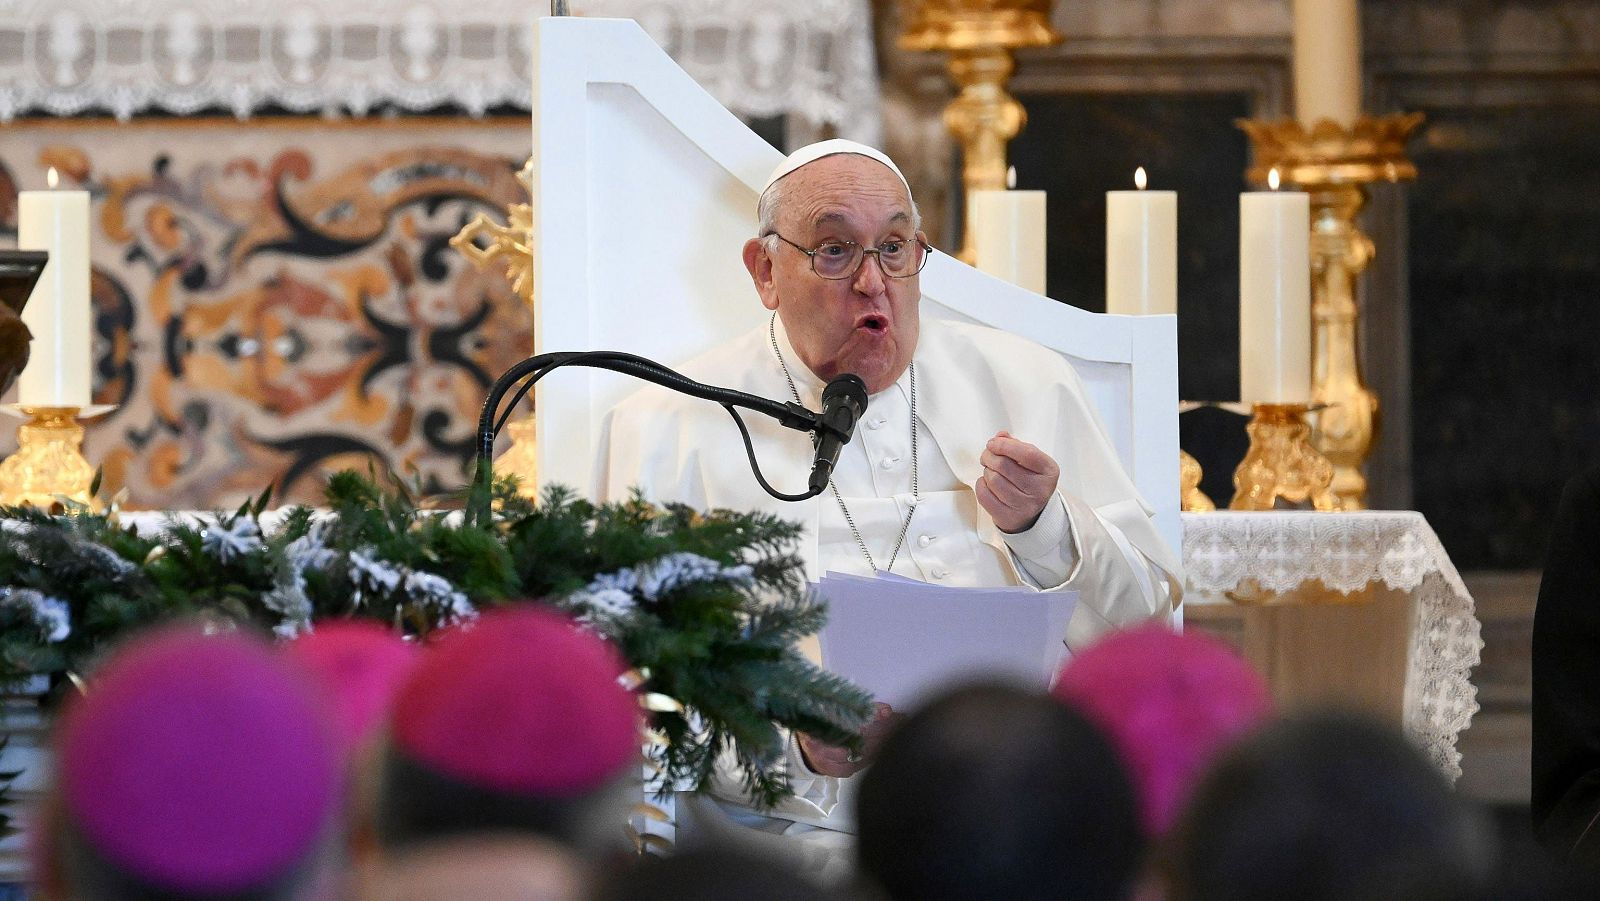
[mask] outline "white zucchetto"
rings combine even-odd
[[[771,173],[761,189],[763,195],[776,182],[805,165],[825,157],[838,154],[854,154],[867,157],[883,164],[893,172],[906,188],[908,198],[912,195],[909,185],[897,165],[882,151],[860,143],[844,139],[831,139],[810,144],[798,149],[785,158]]]

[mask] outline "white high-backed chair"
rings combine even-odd
[[[541,18],[536,24],[533,118],[536,345],[539,351],[606,349],[632,352],[673,365],[763,323],[766,316],[741,261],[741,245],[754,234],[757,191],[782,156],[696,85],[632,20]],[[1130,317],[1089,313],[1020,289],[936,252],[922,275],[923,315],[975,322],[1012,331],[1063,353],[1079,371],[1126,469],[1156,513],[1160,532],[1174,550],[1180,547],[1176,319],[1172,316]],[[540,480],[588,488],[599,424],[607,409],[640,385],[624,376],[590,369],[564,369],[542,380],[537,389]]]

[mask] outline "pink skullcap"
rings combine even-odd
[[[317,623],[312,631],[282,646],[290,660],[309,674],[330,697],[330,704],[337,718],[345,750],[353,753],[372,737],[386,721],[394,697],[419,658],[416,646],[405,641],[391,629],[372,620],[330,620]]]
[[[191,627],[168,627],[136,638],[114,653],[90,683],[88,693],[68,704],[55,740],[64,813],[90,848],[114,868],[154,887],[185,893],[232,893],[260,886],[288,873],[319,848],[342,806],[340,765],[332,722],[307,681],[261,641],[235,634],[205,636]]]
[[[1077,707],[1110,734],[1130,772],[1140,797],[1142,819],[1150,834],[1160,836],[1172,824],[1193,787],[1220,749],[1270,715],[1271,701],[1265,681],[1227,645],[1201,635],[1176,633],[1163,626],[1151,625],[1111,635],[1067,663],[1052,692],[1059,699]]]
[[[415,762],[472,785],[503,792],[546,797],[574,797],[604,785],[640,754],[639,709],[634,695],[617,682],[626,665],[609,644],[549,607],[528,603],[500,608],[444,635],[427,652],[397,697],[392,733],[396,748]]]

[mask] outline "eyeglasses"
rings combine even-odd
[[[810,250],[774,232],[769,232],[773,236],[810,257],[812,268],[816,275],[829,280],[842,280],[854,277],[868,254],[876,255],[881,270],[886,277],[902,279],[917,275],[925,266],[931,246],[921,239],[886,241],[874,248],[865,248],[855,242],[841,241],[827,241]]]

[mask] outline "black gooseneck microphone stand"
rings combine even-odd
[[[786,501],[802,501],[820,494],[827,482],[799,494],[785,494],[774,489],[763,476],[755,456],[750,433],[736,407],[769,415],[785,427],[813,434],[814,444],[826,433],[842,443],[850,440],[851,430],[841,430],[839,426],[798,403],[776,401],[743,392],[699,383],[658,363],[636,355],[616,351],[550,352],[523,360],[497,379],[487,394],[478,423],[477,460],[477,480],[484,489],[492,479],[492,459],[495,440],[517,404],[540,378],[565,365],[605,369],[637,377],[685,394],[720,404],[730,413],[739,428],[756,480],[772,497]],[[517,391],[502,413],[502,401],[515,385]]]

